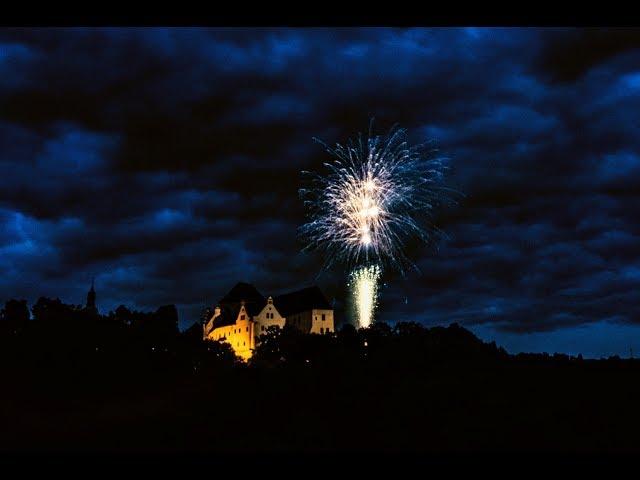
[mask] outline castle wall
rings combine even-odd
[[[260,335],[265,334],[268,327],[272,326],[276,326],[280,328],[283,328],[286,322],[286,318],[280,315],[280,314],[272,303],[267,303],[261,312],[257,315],[253,317],[255,324],[255,330],[256,342],[258,342]]]
[[[325,334],[329,332],[335,332],[333,310],[314,309],[311,313],[311,325],[309,333]]]
[[[307,333],[311,330],[312,318],[312,311],[307,311],[289,315],[286,320],[288,324],[301,331]]]
[[[300,330],[305,333],[311,333],[322,334],[335,331],[334,323],[333,310],[314,309],[290,315],[287,319],[287,323]]]
[[[251,357],[252,351],[255,347],[255,336],[254,323],[247,318],[244,320],[237,320],[235,324],[216,328],[211,331],[207,337],[211,340],[226,341],[233,349],[235,353],[245,361]]]

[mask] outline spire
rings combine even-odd
[[[97,313],[96,300],[96,294],[94,286],[94,279],[92,276],[92,279],[91,288],[87,294],[87,296],[86,309],[95,313]]]

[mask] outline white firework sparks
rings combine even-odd
[[[303,171],[309,179],[310,187],[299,190],[309,213],[310,221],[301,227],[300,232],[307,241],[307,249],[318,249],[325,253],[325,268],[338,261],[343,262],[349,267],[372,263],[394,267],[403,272],[406,265],[413,265],[402,251],[406,240],[414,236],[428,243],[439,231],[431,222],[431,216],[438,204],[447,198],[447,190],[442,184],[445,169],[444,158],[435,155],[436,151],[423,144],[411,147],[407,144],[405,129],[393,128],[386,137],[369,135],[366,141],[361,136],[344,146],[337,144],[334,149],[325,145],[328,152],[334,156],[334,162],[324,164],[327,169],[325,176]]]
[[[349,284],[353,293],[354,308],[359,327],[368,327],[372,323],[377,305],[378,291],[378,283],[382,272],[378,265],[369,265],[371,266],[359,267],[351,272]]]
[[[405,130],[394,126],[386,137],[370,135],[364,140],[361,134],[356,140],[349,140],[346,146],[338,144],[333,148],[322,143],[335,160],[324,164],[328,171],[323,175],[303,172],[309,179],[309,187],[299,190],[309,213],[309,222],[301,227],[300,232],[307,241],[307,250],[317,249],[324,253],[326,269],[336,262],[344,263],[351,272],[357,313],[361,327],[370,324],[376,303],[377,283],[384,267],[393,267],[403,273],[407,265],[415,266],[404,254],[405,241],[415,236],[427,244],[440,232],[432,223],[432,214],[441,202],[448,199],[448,190],[442,185],[445,169],[444,158],[436,156],[436,151],[423,144],[409,147]],[[367,295],[367,299],[359,297]]]

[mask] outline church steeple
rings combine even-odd
[[[91,288],[87,294],[86,310],[96,313],[97,313],[96,300],[96,294],[94,286],[94,278],[92,278],[92,281]]]

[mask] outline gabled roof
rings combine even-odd
[[[236,319],[241,305],[243,301],[248,314],[252,316],[258,314],[267,302],[267,301],[258,291],[253,285],[243,282],[239,282],[217,303],[222,307],[227,307],[231,309],[235,315],[232,322]]]
[[[224,326],[233,325],[237,318],[243,302],[248,315],[252,317],[259,314],[268,302],[257,290],[253,285],[239,281],[218,303],[222,313],[213,321],[212,329]],[[317,286],[313,286],[279,296],[273,298],[273,303],[278,312],[284,317],[313,309],[319,309],[332,310],[331,306],[321,291]]]
[[[212,330],[216,328],[224,326],[233,325],[237,318],[240,308],[237,308],[225,306],[221,306],[221,312],[219,316],[214,319],[212,326]]]
[[[328,310],[333,309],[317,285],[275,297],[273,300],[275,306],[280,314],[286,317],[290,315],[314,309],[324,309]]]
[[[252,284],[243,282],[239,282],[220,300],[219,304],[238,303],[242,301],[249,302],[257,301],[258,302],[264,301],[265,299]]]

